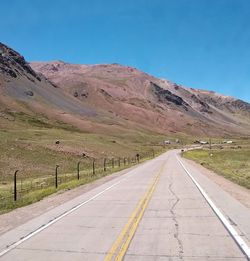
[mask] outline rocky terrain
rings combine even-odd
[[[217,94],[213,92],[204,91],[186,88],[163,79],[159,79],[139,71],[135,68],[124,66],[117,64],[95,65],[75,65],[69,64],[59,61],[45,63],[41,62],[31,63],[32,68],[36,71],[44,75],[68,94],[77,99],[84,105],[93,106],[109,113],[109,117],[116,119],[118,123],[120,119],[130,121],[160,132],[175,133],[184,133],[196,135],[245,135],[249,134],[250,105],[243,101]]]
[[[0,44],[0,105],[1,115],[7,115],[9,111],[23,111],[29,114],[41,114],[52,120],[59,120],[84,131],[93,132],[123,132],[129,129],[145,130],[163,134],[184,134],[200,136],[250,136],[250,105],[243,101],[211,92],[187,88],[163,79],[159,79],[142,72],[134,68],[117,64],[83,65],[70,64],[60,61],[27,63],[22,56],[4,44]]]

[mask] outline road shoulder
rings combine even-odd
[[[145,163],[141,163],[141,164],[133,166],[129,168],[98,179],[93,182],[71,189],[58,191],[58,192],[42,199],[41,201],[19,208],[15,209],[10,212],[0,215],[0,236],[13,229],[55,208],[75,198],[116,178],[121,176],[138,167],[143,165]]]
[[[221,188],[246,207],[250,209],[250,190],[247,189],[239,185],[232,182],[210,170],[195,162],[191,160],[184,158],[181,159],[185,162],[186,162],[194,167],[201,173],[206,176],[215,183],[221,187]]]

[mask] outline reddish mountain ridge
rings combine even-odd
[[[74,125],[80,129],[94,132],[111,131],[126,131],[126,129],[144,129],[161,133],[182,133],[201,136],[250,135],[250,105],[242,101],[214,93],[186,88],[163,79],[156,78],[131,67],[123,66],[118,64],[96,65],[77,65],[65,63],[60,61],[47,62],[36,62],[28,64],[22,56],[4,44],[0,44],[0,105],[1,111],[7,110],[24,110],[31,113],[40,113],[51,119],[55,119]]]
[[[198,135],[249,134],[250,128],[249,122],[250,116],[250,105],[242,101],[229,97],[210,92],[186,88],[166,80],[156,78],[131,67],[128,67],[117,64],[87,65],[75,65],[69,64],[59,61],[45,63],[41,62],[31,63],[32,68],[36,71],[43,74],[51,81],[61,88],[67,93],[81,101],[83,105],[87,104],[95,107],[119,117],[138,123],[151,128],[169,132],[181,132]]]

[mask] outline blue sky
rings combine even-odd
[[[38,61],[61,60],[73,63],[91,64],[100,63],[119,63],[132,66],[158,77],[168,79],[172,81],[189,87],[213,90],[223,94],[234,96],[250,102],[250,0],[244,0],[104,0],[12,0],[1,0],[1,20],[0,41],[19,51],[29,61]]]

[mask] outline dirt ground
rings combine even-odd
[[[0,235],[5,233],[10,230],[44,213],[84,193],[100,185],[126,173],[130,170],[137,167],[138,165],[133,167],[111,175],[104,177],[89,184],[84,185],[74,189],[65,191],[61,191],[48,197],[47,197],[40,201],[31,205],[16,209],[6,214],[0,215]],[[220,176],[198,164],[189,160],[186,160],[197,168],[202,173],[217,184],[236,199],[248,208],[250,208],[250,190],[244,188],[225,179],[224,177]]]

